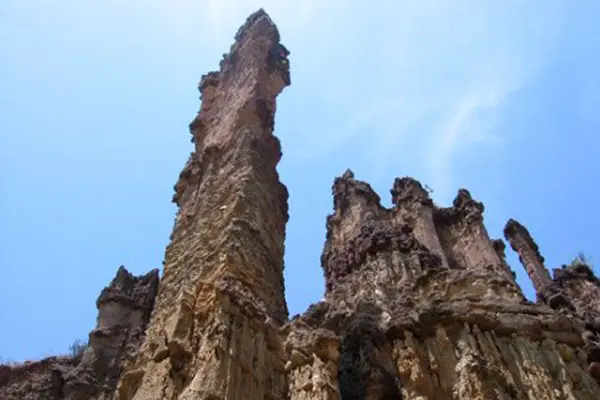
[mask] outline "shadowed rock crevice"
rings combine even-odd
[[[339,348],[340,357],[338,369],[337,378],[341,400],[397,400],[402,399],[400,388],[400,381],[392,355],[392,345],[378,326],[377,319],[378,314],[376,306],[366,310],[362,310],[347,322],[348,326],[342,333]]]
[[[591,268],[584,260],[576,259],[572,263],[553,270],[553,275],[551,279],[538,246],[527,229],[516,220],[510,219],[504,229],[505,235],[511,246],[519,255],[520,260],[533,282],[538,302],[547,305],[552,309],[577,321],[581,324],[581,335],[583,342],[583,350],[590,375],[600,384],[600,280],[594,274]]]

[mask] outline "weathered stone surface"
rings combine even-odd
[[[288,319],[283,280],[283,257],[288,194],[275,169],[281,157],[280,143],[273,134],[276,97],[290,82],[288,51],[280,42],[279,32],[262,9],[250,16],[235,36],[235,43],[221,61],[219,71],[204,74],[199,84],[202,102],[200,112],[190,125],[194,149],[176,182],[173,200],[179,208],[165,259],[164,274],[156,293],[157,273],[135,279],[121,269],[113,283],[100,295],[98,325],[90,335],[90,345],[80,360],[52,358],[16,367],[0,366],[0,398],[48,399],[191,400],[251,400],[534,399],[600,399],[600,282],[585,263],[578,262],[555,271],[551,280],[538,249],[525,227],[510,220],[504,233],[512,248],[518,252],[537,289],[538,303],[529,302],[523,295],[506,260],[504,241],[490,239],[484,224],[484,206],[461,188],[451,207],[437,207],[419,182],[407,177],[395,179],[391,191],[393,208],[384,208],[370,184],[357,180],[349,169],[332,186],[334,211],[327,219],[327,236],[321,259],[326,284],[324,298],[301,315]]]
[[[395,207],[390,210],[381,207],[378,197],[366,183],[355,180],[349,172],[334,181],[334,212],[328,219],[328,232],[322,263],[327,283],[325,298],[286,325],[290,399],[383,399],[381,380],[386,376],[407,399],[498,399],[561,398],[592,399],[599,395],[600,389],[593,378],[597,364],[590,364],[590,348],[583,335],[587,325],[584,318],[557,312],[545,306],[530,303],[523,297],[505,260],[503,241],[490,240],[483,226],[483,205],[473,200],[467,191],[461,190],[451,208],[436,208],[418,182],[407,178],[397,179],[391,192]],[[357,342],[393,356],[393,363],[367,354],[362,358],[345,354],[347,329],[366,307],[377,328]],[[383,365],[388,365],[385,375],[376,375]],[[319,376],[319,385],[309,384],[309,379]],[[574,273],[563,275],[563,286]],[[376,395],[365,394],[368,389],[381,391]],[[421,212],[426,207],[432,209],[432,214]],[[586,290],[592,297],[593,289]]]
[[[475,201],[467,190],[460,188],[451,208],[435,208],[434,213],[436,228],[451,268],[465,268],[469,270],[494,270],[497,276],[506,279],[508,290],[513,292],[513,298],[523,299],[521,291],[516,282],[514,274],[499,255],[497,247],[490,239],[483,222],[483,215],[484,207],[482,203]]]
[[[600,360],[600,281],[584,260],[575,260],[569,266],[564,265],[558,269],[554,269],[552,280],[544,264],[544,259],[540,252],[539,248],[525,227],[518,222],[512,219],[507,222],[505,229],[505,235],[513,248],[519,255],[535,287],[538,301],[563,314],[580,321],[583,325],[582,338],[584,342],[584,349],[589,372],[600,384],[600,369],[598,368]]]
[[[276,97],[290,81],[287,49],[280,43],[278,30],[265,12],[260,10],[249,17],[236,35],[234,44],[221,63],[219,71],[204,75],[199,86],[202,100],[200,112],[190,125],[195,147],[175,187],[174,200],[179,207],[171,242],[166,250],[164,274],[144,345],[136,360],[127,365],[116,394],[119,399],[208,399],[225,398],[284,399],[286,389],[284,369],[285,361],[277,329],[288,317],[283,280],[284,229],[288,218],[287,189],[279,182],[276,166],[281,157],[280,143],[273,134]]]
[[[510,219],[505,226],[504,233],[512,248],[519,256],[520,261],[524,266],[528,274],[537,293],[538,293],[547,285],[551,282],[550,276],[544,265],[544,259],[541,255],[538,247],[527,229],[516,220]]]
[[[395,179],[391,192],[394,209],[394,217],[397,223],[402,221],[408,224],[414,228],[415,238],[428,248],[432,252],[438,256],[443,267],[448,267],[448,263],[435,226],[434,219],[434,213],[435,207],[427,192],[418,181],[409,177]]]
[[[136,353],[143,340],[157,290],[159,279],[158,270],[154,270],[143,276],[134,277],[124,267],[120,267],[115,278],[111,282],[108,287],[104,288],[97,301],[98,315],[96,328],[89,334],[89,343],[82,353],[71,357],[52,357],[39,361],[10,366],[0,366],[0,399],[64,399],[75,400],[112,398],[124,361]]]

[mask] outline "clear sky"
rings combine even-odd
[[[31,359],[64,352],[76,338],[85,338],[96,322],[95,299],[122,263],[137,275],[160,266],[176,212],[171,200],[174,184],[192,148],[187,126],[200,106],[196,87],[201,75],[215,68],[246,16],[261,6],[271,15],[291,53],[292,85],[279,97],[276,131],[285,152],[278,170],[291,195],[286,250],[286,294],[291,314],[299,313],[324,294],[319,258],[325,237],[325,216],[332,210],[331,182],[348,167],[376,189],[388,206],[393,177],[411,175],[433,188],[435,202],[449,206],[458,188],[463,186],[486,205],[486,221],[491,237],[501,237],[504,221],[513,216],[529,228],[552,269],[570,261],[580,251],[600,258],[598,231],[600,216],[594,209],[598,196],[600,128],[600,3],[594,0],[486,0],[390,1],[312,0],[304,1],[184,0],[0,0],[0,358],[16,360]],[[507,248],[510,261],[527,296],[532,297],[532,288],[514,254]]]

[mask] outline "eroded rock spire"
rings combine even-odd
[[[51,400],[108,399],[112,398],[124,365],[133,358],[143,341],[159,284],[159,271],[155,269],[142,276],[134,276],[122,265],[113,280],[102,291],[97,300],[98,315],[95,329],[90,332],[88,343],[69,356],[51,357],[38,361],[11,366],[0,365],[0,398],[4,400],[39,399]]]
[[[506,224],[504,230],[504,234],[511,247],[519,256],[519,258],[530,278],[538,296],[543,292],[544,287],[551,283],[550,275],[544,265],[544,259],[541,254],[537,245],[526,228],[514,219],[510,219]]]
[[[203,76],[199,85],[202,101],[199,113],[190,125],[195,148],[177,182],[173,199],[179,207],[171,242],[166,250],[164,274],[143,351],[122,377],[119,391],[120,399],[207,398],[283,398],[283,363],[273,345],[277,327],[287,319],[288,312],[284,296],[283,265],[285,226],[288,218],[287,189],[279,181],[276,166],[281,157],[280,142],[273,134],[277,94],[290,84],[288,50],[281,44],[278,29],[263,9],[251,15],[235,35],[235,42],[220,64],[220,70]],[[244,370],[252,384],[243,385],[223,381],[222,374],[233,376]]]

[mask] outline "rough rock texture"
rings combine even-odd
[[[0,367],[0,394],[20,393],[16,398],[104,398],[111,397],[121,400],[257,400],[528,399],[600,399],[600,283],[588,266],[578,263],[556,270],[551,280],[532,237],[518,222],[510,220],[504,233],[512,248],[518,252],[537,289],[538,303],[527,301],[506,261],[504,241],[490,238],[483,221],[484,206],[461,188],[451,207],[437,207],[419,182],[407,177],[395,179],[391,191],[393,208],[385,208],[369,184],[356,179],[349,169],[332,186],[334,211],[327,219],[327,234],[321,261],[326,283],[324,299],[290,320],[284,296],[283,267],[285,227],[288,217],[286,188],[279,182],[276,166],[281,156],[280,143],[273,135],[276,96],[290,83],[288,51],[279,41],[278,30],[263,10],[257,11],[240,27],[230,52],[223,57],[219,71],[204,75],[199,85],[202,101],[200,112],[190,125],[194,150],[179,177],[173,198],[179,209],[165,259],[164,271],[145,334],[131,327],[145,327],[155,292],[154,277],[145,289],[109,289],[100,296],[98,328],[90,335],[90,347],[81,360],[50,359],[17,368]],[[135,349],[143,337],[143,343],[133,358],[127,346]],[[123,291],[137,300],[123,303]],[[116,329],[123,322],[129,329]]]
[[[553,278],[551,279],[544,265],[544,260],[537,245],[525,227],[515,220],[509,220],[505,228],[505,236],[515,251],[519,253],[522,261],[535,286],[538,302],[543,303],[562,314],[583,322],[584,328],[582,335],[588,368],[591,375],[600,383],[600,281],[585,262],[577,259],[569,265],[553,270]]]
[[[283,399],[286,389],[284,366],[285,359],[277,328],[288,319],[283,280],[284,231],[288,216],[286,187],[279,182],[276,166],[281,156],[280,142],[273,134],[276,97],[290,82],[287,50],[279,41],[279,33],[267,14],[262,9],[249,17],[236,36],[236,41],[221,63],[219,71],[205,75],[199,85],[202,101],[200,112],[190,125],[195,147],[176,185],[174,200],[179,207],[171,242],[166,251],[164,273],[145,342],[137,359],[128,364],[119,384],[117,396],[121,399]]]
[[[120,267],[115,278],[101,293],[97,301],[98,315],[96,327],[89,335],[89,342],[82,354],[72,357],[52,357],[39,361],[10,366],[0,366],[0,399],[64,399],[75,400],[112,398],[121,370],[122,362],[136,353],[143,340],[158,287],[159,278],[158,270],[154,270],[143,276],[134,277],[124,267]]]
[[[521,262],[525,268],[537,293],[538,295],[545,287],[551,283],[550,275],[544,266],[544,259],[541,255],[538,247],[527,229],[516,220],[510,219],[507,223],[504,230],[505,236],[512,248],[519,256]]]
[[[324,300],[312,306],[303,315],[294,317],[283,330],[287,334],[286,347],[290,399],[385,399],[397,389],[405,399],[594,399],[600,397],[600,388],[592,377],[594,365],[588,372],[590,352],[584,339],[586,321],[576,315],[557,312],[542,304],[532,304],[524,298],[504,258],[504,245],[498,240],[490,240],[483,224],[483,206],[465,190],[459,191],[452,207],[437,208],[417,182],[408,178],[396,179],[392,191],[393,208],[388,210],[380,205],[379,198],[366,183],[355,180],[352,172],[348,171],[333,184],[334,211],[327,221],[328,234],[322,260],[327,286]],[[352,329],[356,320],[366,313],[377,328]],[[366,332],[359,341],[354,339],[356,331]]]

